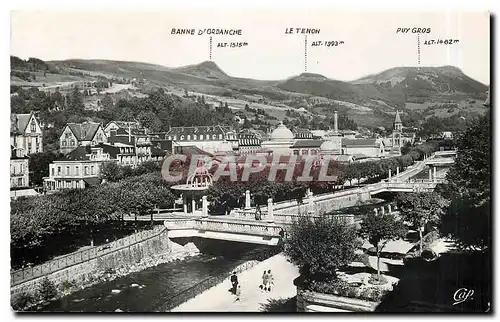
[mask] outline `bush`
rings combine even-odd
[[[368,301],[379,302],[382,298],[388,291],[380,288],[374,287],[368,287],[363,290],[360,295],[360,299],[366,300]]]
[[[431,249],[425,249],[424,251],[423,249],[421,256],[424,260],[429,261],[435,260],[438,256],[436,252]]]
[[[27,307],[35,302],[34,296],[30,293],[24,292],[20,292],[22,293],[17,294],[11,298],[11,304],[12,308],[16,311],[21,311]]]
[[[308,290],[315,292],[351,298],[355,298],[375,302],[379,302],[382,298],[389,290],[378,288],[380,287],[373,287],[363,288],[350,286],[347,282],[339,279],[327,281],[313,281],[308,285]]]
[[[389,282],[388,281],[383,275],[378,276],[377,274],[372,274],[369,279],[368,281],[370,284],[377,285],[383,285]]]
[[[71,282],[67,280],[64,280],[64,281],[60,283],[59,288],[62,291],[66,291],[70,289],[74,284]]]
[[[361,292],[359,287],[353,287],[351,286],[347,288],[347,291],[346,291],[344,296],[351,298],[359,298]]]
[[[115,269],[110,267],[109,267],[107,268],[103,271],[104,276],[105,275],[107,274],[114,275],[116,273]]]
[[[355,255],[355,259],[352,261],[360,262],[364,264],[365,266],[370,267],[369,259],[369,255],[365,253],[361,254],[357,254]]]
[[[38,294],[42,300],[47,301],[53,298],[57,295],[57,290],[55,284],[50,280],[46,277],[45,277],[41,282],[38,289]]]
[[[307,289],[311,291],[326,294],[338,295],[342,296],[348,292],[349,286],[347,282],[339,279],[335,279],[333,280],[314,281],[310,281],[307,285]]]

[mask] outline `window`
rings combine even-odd
[[[84,175],[88,175],[88,166],[85,166],[84,169]]]
[[[59,165],[57,168],[57,175],[61,175],[61,168]]]
[[[91,175],[92,175],[96,174],[94,172],[94,166],[91,166]]]
[[[63,140],[62,145],[64,148],[66,145],[66,140]]]
[[[66,175],[70,175],[70,167],[68,166],[66,166]]]
[[[53,177],[55,175],[55,171],[54,168],[51,168],[51,176]]]
[[[201,134],[199,139],[202,140],[203,140],[203,135]]]
[[[216,140],[216,136],[217,138],[216,134],[213,134],[212,137],[213,140]]]
[[[219,140],[222,140],[223,137],[222,134],[219,134]]]
[[[184,140],[184,135],[181,135],[180,138],[180,140]]]
[[[70,138],[70,133],[65,133],[65,138],[68,139]]]
[[[78,175],[79,175],[79,166],[76,166],[75,169],[75,174]]]
[[[23,164],[20,164],[20,173],[23,173]]]
[[[175,135],[174,134],[173,140],[177,140],[177,136]]]
[[[71,140],[71,146],[75,146],[75,141],[73,140]]]
[[[168,140],[172,140],[172,137],[170,136],[168,136]]]
[[[191,140],[191,135],[187,135],[187,140]]]
[[[36,132],[36,124],[34,120],[32,120],[31,125],[31,132]]]
[[[22,186],[23,184],[23,178],[18,178],[18,186]]]
[[[193,135],[193,140],[197,140],[197,135]]]

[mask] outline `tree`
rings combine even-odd
[[[284,246],[284,253],[290,261],[300,268],[301,275],[308,281],[320,281],[336,279],[336,270],[341,267],[351,263],[355,257],[355,251],[359,245],[354,227],[336,219],[321,217],[313,221],[310,217],[301,217],[298,221],[292,224],[287,234]]]
[[[42,152],[44,153],[31,154],[29,157],[29,169],[30,181],[31,185],[36,186],[43,185],[43,177],[49,177],[49,164],[58,159],[62,155],[51,152]]]
[[[491,141],[491,134],[490,117],[488,114],[472,122],[471,126],[457,139],[457,155],[454,163],[447,175],[448,185],[443,192],[451,201],[451,205],[443,220],[442,231],[450,235],[456,242],[459,247],[465,249],[477,249],[484,250],[490,247],[491,241],[490,225],[491,221],[490,205],[491,187],[491,157],[490,153]]]
[[[102,179],[106,181],[113,182],[114,182],[118,181],[123,178],[122,172],[119,165],[115,162],[105,162],[101,164],[100,173],[101,180]]]
[[[446,208],[449,204],[448,200],[444,198],[436,191],[431,192],[407,193],[399,193],[395,199],[403,219],[419,231],[420,243],[420,253],[423,249],[422,233],[426,224],[431,224],[436,225],[440,223],[441,217],[445,212]]]
[[[110,94],[106,93],[102,99],[101,103],[104,108],[105,109],[109,109],[109,110],[113,109],[114,105],[113,99],[112,98]]]
[[[76,86],[71,93],[69,97],[69,107],[72,111],[77,112],[81,112],[84,110],[84,106],[82,96],[78,88]]]
[[[406,235],[407,228],[402,221],[396,219],[396,217],[392,214],[382,215],[378,215],[370,211],[364,218],[361,227],[361,234],[376,248],[377,260],[377,276],[380,281],[380,255],[385,246],[389,241],[402,238]]]

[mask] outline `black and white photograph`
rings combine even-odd
[[[329,7],[238,8],[209,6],[199,7],[114,9],[90,8],[17,9],[10,11],[10,109],[10,172],[10,217],[10,306],[13,316],[53,313],[255,313],[289,313],[306,317],[310,313],[474,313],[487,316],[493,312],[493,227],[491,214],[493,97],[492,77],[492,13],[486,10],[352,10]]]

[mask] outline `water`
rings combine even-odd
[[[170,297],[198,283],[211,276],[218,276],[222,274],[230,274],[231,270],[247,260],[240,258],[229,258],[221,256],[205,255],[200,255],[184,260],[163,264],[107,282],[99,284],[77,292],[50,303],[42,309],[43,311],[62,312],[113,312],[118,309],[127,312],[154,312]],[[139,286],[131,286],[135,283]]]

